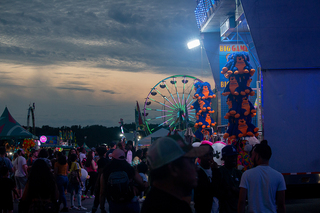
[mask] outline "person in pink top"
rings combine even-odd
[[[89,198],[94,198],[95,196],[93,195],[94,191],[94,189],[98,173],[97,172],[98,167],[95,161],[94,162],[94,157],[95,153],[93,151],[89,151],[87,155],[87,159],[85,165],[87,171],[89,176],[90,176],[88,185],[87,186],[84,195],[87,196],[88,191],[90,188],[90,194]]]

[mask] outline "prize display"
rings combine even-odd
[[[228,56],[228,60],[226,64],[222,69],[221,73],[225,75],[225,77],[229,79],[229,81],[222,95],[227,96],[227,104],[229,109],[224,118],[228,120],[228,128],[226,132],[223,137],[226,139],[237,139],[242,137],[251,136],[258,136],[258,131],[259,129],[252,124],[252,118],[256,115],[256,111],[252,104],[249,100],[248,96],[254,96],[255,93],[250,86],[252,80],[251,76],[252,77],[255,71],[252,67],[249,62],[249,57],[248,53],[244,52],[236,52],[238,53],[233,53]]]

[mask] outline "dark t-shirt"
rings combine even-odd
[[[106,165],[108,164],[109,160],[106,158],[101,158],[97,161],[98,171],[98,172],[103,170]]]
[[[14,181],[12,179],[8,178],[0,178],[0,187],[1,191],[0,196],[0,203],[12,202],[12,191],[14,188]]]
[[[194,190],[194,200],[195,204],[194,206],[197,213],[210,212],[212,208],[213,198],[217,196],[217,191],[218,191],[217,187],[215,183],[217,179],[218,171],[217,169],[211,169],[212,173],[212,177],[208,176],[206,171],[201,167],[199,167],[198,174],[198,184],[197,186]]]
[[[155,187],[152,187],[145,200],[142,206],[141,213],[171,213],[169,212],[175,213],[179,212],[184,213],[192,213],[192,210],[189,204],[185,201],[179,199],[166,192],[159,189]]]
[[[228,169],[224,166],[219,167],[220,177],[217,182],[219,189],[218,197],[219,201],[220,212],[223,213],[235,213],[237,212],[237,208],[239,196],[239,187],[242,174],[242,172],[235,168],[229,169]]]

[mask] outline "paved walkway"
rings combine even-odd
[[[86,210],[70,210],[68,211],[72,213],[75,212],[91,212],[92,206],[93,206],[94,198],[90,199],[86,199],[82,201],[82,206],[88,209]],[[18,203],[14,203],[14,211],[12,212],[17,213],[18,213]],[[70,196],[71,195],[67,194],[67,204],[69,208],[70,206]],[[106,201],[105,207],[108,213],[108,208],[109,208],[108,204]],[[99,208],[97,212],[98,213],[100,213],[101,212]],[[74,203],[77,205],[77,201],[76,199]],[[63,205],[61,203],[61,208],[59,209],[61,209]]]

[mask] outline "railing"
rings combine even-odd
[[[213,10],[212,9],[215,2],[215,0],[199,0],[198,3],[198,4],[194,12],[195,14],[196,19],[198,27],[199,28],[206,22],[208,18],[212,13]]]

